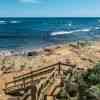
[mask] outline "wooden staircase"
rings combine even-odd
[[[46,85],[47,86],[49,82],[48,77],[50,80],[57,71],[58,74],[56,75],[60,75],[62,70],[63,65],[64,66],[72,68],[76,66],[72,65],[66,64],[59,62],[58,63],[45,67],[39,68],[41,69],[34,70],[28,73],[21,75],[20,75],[16,77],[14,77],[13,81],[9,82],[8,81],[5,85],[5,90],[4,88],[5,94],[13,96],[25,96],[29,90],[31,91],[30,96],[32,97],[31,100],[37,100],[39,99],[35,99],[38,98],[37,96],[40,95],[42,89],[45,88],[46,88]],[[45,84],[44,88],[42,85],[45,83]],[[44,80],[45,82],[41,82]],[[36,97],[37,98],[33,97],[36,96]],[[23,100],[25,100],[24,98]]]

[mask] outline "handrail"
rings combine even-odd
[[[14,89],[18,87],[19,87],[23,88],[21,87],[25,88],[24,87],[23,83],[19,83],[21,84],[18,84],[8,87],[5,89],[4,88],[5,91],[12,90],[14,87]],[[27,84],[31,83],[31,80],[27,82],[25,82],[25,83],[27,87]]]
[[[47,69],[48,68],[53,67],[59,64],[60,63],[58,63],[45,67],[40,68],[27,73],[14,77],[14,79],[20,78],[24,76],[26,76],[33,73],[43,70]]]
[[[60,63],[62,65],[68,66],[72,68],[75,68],[76,67],[75,63],[74,65],[70,64]]]
[[[13,84],[13,85],[6,88],[6,90],[9,89],[16,87],[15,88],[23,86],[21,87],[24,87],[24,84],[22,83],[18,83],[20,84]],[[27,85],[28,84],[30,83],[31,85],[32,80],[28,80],[30,81],[25,82],[25,88]],[[37,81],[41,79],[44,79],[46,77],[41,77],[43,78],[38,78],[33,80],[33,81]],[[4,88],[4,90],[5,90],[5,89]]]
[[[25,80],[29,78],[34,77],[42,73],[46,72],[50,70],[53,70],[55,68],[51,68],[47,69],[44,69],[46,70],[36,73],[32,73],[31,75],[31,71],[28,75],[27,73],[27,76],[22,75],[24,76],[22,77],[21,75],[21,78],[17,79],[18,78],[14,79],[14,81],[7,82],[6,85],[13,83],[15,83],[21,81],[25,79]]]
[[[37,80],[33,78],[36,78],[37,77],[38,80],[38,76],[40,76],[41,75],[41,77],[45,77],[43,76],[44,74],[50,73],[52,70],[54,70],[56,67],[54,67],[58,65],[58,71],[60,71],[61,70],[61,65],[64,65],[72,68],[75,67],[77,65],[65,64],[65,63],[58,62],[58,63],[49,66],[51,66],[43,67],[43,68],[40,68],[36,70],[33,70],[33,71],[27,73],[22,75],[16,76],[16,77],[15,76],[13,81],[8,82],[5,84],[5,91],[6,89],[10,90],[10,88],[14,88],[14,87],[17,88],[17,85],[19,87],[19,86],[26,86],[27,84],[28,79],[31,79],[32,82],[32,79],[35,81]],[[10,85],[13,85],[13,86],[10,86]],[[21,84],[20,82],[22,82]],[[23,80],[25,80],[23,81]],[[19,83],[18,82],[19,82]],[[13,84],[14,84],[14,85]],[[9,89],[8,88],[9,88]]]
[[[57,63],[52,65],[42,68],[35,70],[25,74],[14,77],[14,80],[17,80],[19,78],[20,79],[29,77],[26,75],[33,74],[35,77],[35,73],[36,74],[42,73],[38,71],[46,70],[49,70],[46,68],[51,68],[57,65],[61,65],[70,66],[72,68],[73,68],[77,65],[67,64],[59,62]],[[42,71],[44,72],[46,71]]]

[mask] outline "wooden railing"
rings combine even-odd
[[[5,93],[9,93],[15,91],[19,91],[23,89],[29,88],[31,85],[35,84],[34,81],[37,81],[43,79],[47,77],[47,74],[48,76],[50,72],[51,73],[56,67],[59,73],[61,69],[61,65],[68,66],[72,67],[72,68],[76,66],[74,65],[65,64],[60,62],[46,67],[45,67],[35,70],[32,71],[28,73],[21,75],[20,75],[16,77],[14,77],[14,80],[6,83],[5,86],[5,90],[4,88]]]

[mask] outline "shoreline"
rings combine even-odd
[[[10,51],[7,51],[9,50],[1,52],[0,53],[1,64],[2,64],[7,61],[7,62],[12,63],[9,66],[12,64],[15,64],[17,66],[25,65],[26,66],[30,66],[34,65],[33,63],[36,59],[36,62],[39,63],[40,61],[40,64],[39,64],[34,64],[38,66],[42,65],[41,64],[41,61],[43,65],[44,64],[46,63],[47,65],[48,63],[49,62],[49,64],[53,62],[58,62],[57,61],[68,59],[67,60],[71,57],[72,63],[74,60],[73,61],[74,56],[78,58],[76,60],[81,58],[82,53],[82,51],[84,55],[84,52],[87,53],[86,50],[91,50],[91,53],[93,48],[95,49],[99,48],[97,47],[96,46],[92,48],[92,46],[96,45],[96,44],[100,43],[100,41],[81,41],[77,42],[73,42],[61,44],[54,45],[45,47],[46,48],[31,49],[30,51],[30,49],[26,51],[19,52],[13,51],[14,52]],[[50,59],[52,61],[48,61]],[[97,51],[92,51],[95,52]],[[85,55],[88,56],[90,55]],[[68,58],[66,57],[69,56]],[[20,58],[20,62],[19,60]],[[22,59],[22,63],[21,61]],[[54,61],[53,60],[54,58]]]
[[[25,52],[21,51],[24,53],[18,53],[10,51],[5,52],[5,54],[1,52],[0,53],[0,69],[1,73],[7,73],[15,71],[28,69],[28,70],[32,69],[36,69],[41,67],[46,66],[59,62],[64,62],[70,64],[75,65],[79,67],[83,67],[87,69],[88,67],[92,67],[98,60],[99,62],[100,56],[100,49],[99,44],[100,46],[100,41],[80,41],[78,42],[73,42],[61,44],[54,45],[45,47],[45,48],[34,49],[28,50]]]
[[[73,44],[73,43],[76,44],[79,42],[84,42],[91,43],[92,45],[92,43],[100,41],[100,40],[92,40],[86,41],[87,40],[82,41],[84,40],[80,41],[70,42],[55,44],[51,44],[43,47],[34,47],[22,49],[21,48],[19,49],[0,49],[0,56],[15,56],[26,55],[30,52],[37,52],[38,53],[42,51],[46,48],[53,48],[54,47],[66,45]]]

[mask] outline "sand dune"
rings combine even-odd
[[[92,68],[95,64],[96,62],[100,61],[100,42],[94,42],[89,44],[85,43],[83,44],[85,45],[80,45],[77,43],[73,43],[60,45],[48,47],[47,48],[43,48],[39,54],[34,56],[22,55],[16,55],[4,56],[0,56],[0,88],[0,100],[7,100],[8,96],[5,96],[2,89],[4,88],[5,81],[6,82],[12,80],[14,76],[19,75],[17,74],[22,74],[35,69],[39,69],[38,68],[53,64],[60,61],[65,63],[69,63],[75,65],[77,65],[77,67],[81,67],[85,69],[90,68]]]

